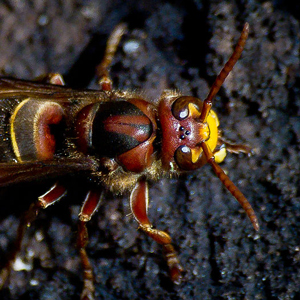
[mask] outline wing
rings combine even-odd
[[[78,158],[63,158],[55,160],[47,161],[40,161],[24,163],[0,163],[0,187],[6,186],[8,185],[26,181],[30,181],[36,179],[41,179],[50,178],[67,175],[68,174],[81,173],[86,172],[90,173],[97,170],[98,164],[93,160],[89,158],[82,157]]]
[[[32,99],[41,100],[45,101],[45,99],[54,100],[57,102],[62,103],[83,102],[92,103],[102,101],[109,101],[109,97],[104,91],[90,90],[80,90],[74,89],[64,86],[43,83],[36,81],[29,81],[5,77],[1,77],[0,80],[0,99],[11,98],[19,98],[28,97]]]

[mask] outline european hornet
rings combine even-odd
[[[97,209],[104,190],[109,190],[115,193],[129,191],[131,210],[141,230],[157,242],[162,245],[172,280],[176,283],[180,282],[183,270],[172,244],[170,236],[164,231],[154,228],[147,215],[148,205],[148,181],[181,174],[187,171],[196,170],[208,162],[220,180],[241,205],[257,231],[259,227],[257,217],[248,201],[227,176],[218,164],[224,160],[227,151],[237,153],[241,152],[249,154],[251,150],[248,146],[230,144],[223,139],[218,128],[219,122],[217,115],[211,108],[213,99],[242,53],[249,31],[249,24],[246,23],[233,53],[217,77],[207,97],[203,102],[198,98],[182,95],[178,92],[168,90],[163,92],[158,101],[150,101],[137,92],[120,91],[114,90],[108,71],[121,38],[126,30],[126,26],[121,24],[116,27],[109,38],[104,58],[96,70],[101,90],[77,90],[65,86],[62,76],[58,74],[50,74],[33,81],[27,81],[9,78],[0,78],[0,93],[1,117],[0,134],[2,138],[0,144],[1,161],[0,166],[0,187],[11,184],[42,177],[55,176],[77,172],[88,177],[95,182],[95,188],[87,193],[79,215],[78,246],[83,267],[84,284],[81,299],[94,299],[93,272],[85,248],[88,240],[86,225]],[[10,268],[20,247],[25,227],[33,221],[40,210],[47,207],[62,198],[66,193],[65,187],[57,182],[30,207],[19,227],[15,250],[0,273],[0,282],[2,286],[9,275]]]

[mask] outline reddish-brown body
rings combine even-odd
[[[80,171],[96,182],[95,189],[88,192],[80,213],[78,244],[84,271],[84,286],[81,299],[93,299],[94,290],[92,269],[85,248],[87,241],[87,232],[85,224],[96,211],[105,190],[120,193],[127,190],[131,192],[130,199],[132,213],[139,225],[140,229],[163,246],[171,277],[174,282],[179,283],[181,279],[182,268],[171,242],[171,238],[166,232],[153,228],[147,214],[149,198],[148,193],[148,181],[197,169],[207,163],[211,164],[216,174],[245,210],[257,230],[258,222],[253,210],[247,200],[218,165],[226,155],[225,149],[234,152],[250,152],[250,148],[240,145],[231,145],[223,140],[218,129],[219,121],[215,112],[211,110],[212,100],[241,54],[248,34],[248,23],[244,28],[235,51],[217,78],[208,96],[204,102],[197,98],[182,95],[178,92],[166,91],[161,95],[157,104],[144,98],[138,93],[113,91],[108,70],[119,42],[126,27],[121,24],[115,30],[109,39],[104,59],[97,70],[101,91],[83,90],[76,90],[65,87],[62,77],[58,74],[51,74],[34,82],[5,78],[0,79],[0,99],[7,102],[2,111],[3,117],[11,121],[0,128],[0,132],[9,142],[0,146],[3,159],[0,165],[0,186],[44,176],[56,176]],[[38,211],[59,200],[67,192],[61,184],[57,183],[31,207],[21,223],[15,251],[0,276],[0,285],[4,283],[13,260],[20,247],[25,225],[33,221]]]

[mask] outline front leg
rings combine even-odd
[[[143,230],[147,235],[160,244],[162,244],[166,259],[170,272],[171,279],[174,283],[179,284],[182,278],[183,269],[180,263],[174,248],[171,242],[171,238],[166,232],[153,228],[153,226],[150,222],[147,215],[148,209],[149,198],[148,191],[148,186],[146,180],[143,179],[138,181],[132,192],[131,191],[130,201],[132,213],[139,224],[139,229]]]
[[[226,148],[226,149],[228,152],[236,154],[243,153],[247,154],[248,156],[254,154],[254,150],[250,147],[246,145],[240,144],[235,144],[228,141],[223,137],[219,136],[218,139],[218,145],[220,146],[224,145]]]

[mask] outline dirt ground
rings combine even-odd
[[[150,218],[157,227],[168,231],[171,235],[185,271],[183,284],[177,286],[172,284],[159,246],[137,230],[137,225],[130,214],[128,195],[117,196],[109,194],[96,215],[89,223],[90,240],[88,251],[94,268],[97,299],[173,299],[260,299],[300,299],[300,191],[300,74],[299,61],[300,31],[299,27],[300,5],[297,1],[206,1],[194,0],[176,1],[134,0],[120,1],[103,0],[75,1],[8,0],[0,2],[0,69],[2,74],[28,79],[50,72],[61,72],[65,77],[67,84],[76,87],[97,87],[94,83],[88,84],[93,79],[95,66],[101,60],[107,36],[118,23],[126,22],[129,28],[121,43],[111,71],[116,89],[141,89],[152,98],[157,98],[164,88],[179,89],[185,94],[205,98],[212,83],[231,53],[245,22],[250,23],[250,35],[241,58],[216,98],[214,108],[218,114],[224,135],[231,141],[248,144],[256,150],[252,157],[229,155],[221,166],[246,196],[256,212],[260,223],[260,232],[255,232],[245,214],[208,166],[178,179],[164,179],[150,186]],[[0,299],[78,299],[81,291],[82,277],[79,258],[76,248],[77,215],[88,186],[84,179],[73,179],[68,182],[70,187],[68,196],[59,203],[42,212],[26,233],[20,257],[24,271],[12,271],[9,284],[0,292]],[[51,182],[39,181],[1,189],[0,232],[0,260],[4,262],[13,244],[20,216],[32,202],[50,186]]]

